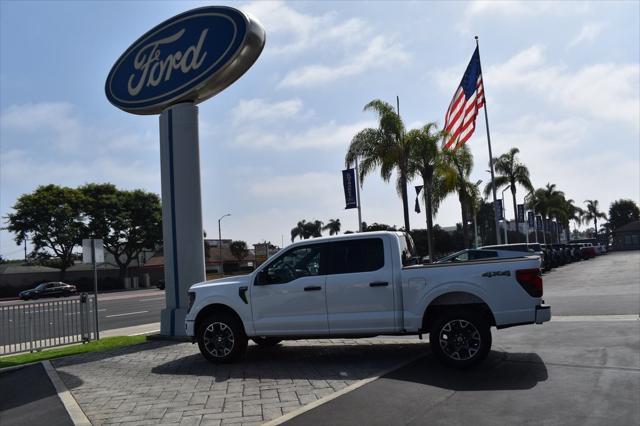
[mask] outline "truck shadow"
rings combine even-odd
[[[151,373],[163,375],[191,375],[212,377],[216,383],[236,378],[326,380],[358,380],[374,376],[403,362],[418,357],[418,359],[383,376],[385,379],[403,381],[457,391],[486,390],[513,390],[530,389],[548,378],[546,365],[536,353],[509,353],[501,351],[492,351],[483,363],[474,368],[463,370],[456,370],[444,366],[431,354],[428,344],[375,344],[359,346],[334,344],[313,346],[286,346],[271,348],[249,347],[244,359],[234,364],[215,365],[208,362],[198,353],[179,358],[153,367]]]
[[[536,353],[511,353],[500,351],[491,351],[486,360],[478,366],[464,370],[457,370],[443,366],[431,353],[407,365],[384,376],[383,379],[409,382],[456,391],[525,390],[533,388],[540,382],[546,381],[548,377],[547,369],[543,360]]]

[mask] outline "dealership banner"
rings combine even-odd
[[[534,221],[534,212],[530,211],[528,213],[528,225],[531,229],[532,228],[535,226]]]
[[[417,185],[419,186],[415,186],[416,194],[415,207],[414,209],[416,213],[421,213],[420,205],[419,200],[419,195],[423,188],[423,185]]]
[[[502,220],[504,219],[503,215],[503,211],[502,200],[495,200],[495,205],[494,203],[496,218],[497,216],[497,220]]]
[[[518,204],[517,207],[517,222],[520,223],[524,223],[524,204]]]
[[[345,209],[357,208],[356,180],[355,177],[355,169],[347,169],[342,171],[343,177],[343,181],[345,200],[346,205]]]
[[[536,216],[536,228],[538,231],[542,231],[543,229],[543,227],[542,216]]]

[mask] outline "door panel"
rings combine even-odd
[[[251,301],[255,331],[258,335],[328,335],[328,324],[326,303],[325,282],[326,278],[323,271],[322,262],[322,251],[318,244],[294,247],[276,258],[259,273],[256,281],[265,280],[253,284],[251,292]]]
[[[322,335],[328,332],[325,286],[325,276],[302,277],[285,284],[258,285],[253,287],[251,297],[254,322],[256,333],[267,335]],[[320,290],[304,290],[315,287]]]
[[[360,333],[394,331],[395,325],[393,270],[391,264],[390,249],[388,241],[376,238],[336,242],[331,251],[333,257],[333,268],[327,276],[326,282],[327,304],[330,334]]]

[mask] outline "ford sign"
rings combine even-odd
[[[137,40],[117,61],[108,75],[105,87],[107,97],[112,104],[125,111],[137,114],[159,114],[170,105],[185,101],[198,103],[215,95],[230,85],[249,69],[261,53],[265,42],[265,31],[258,21],[234,8],[213,6],[195,9],[176,16],[155,27]]]

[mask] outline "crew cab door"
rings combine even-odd
[[[389,239],[375,238],[361,238],[336,242],[328,244],[327,253],[330,258],[326,279],[327,305],[330,331],[332,335],[358,333],[393,331],[395,322],[393,272]]]
[[[325,276],[322,270],[322,251],[319,245],[306,245],[292,248],[280,256],[258,273],[251,290],[251,307],[256,335],[328,335],[328,328],[325,287]]]

